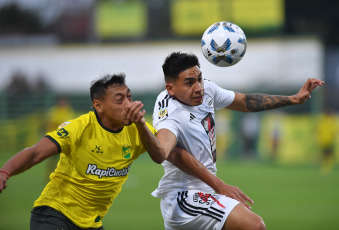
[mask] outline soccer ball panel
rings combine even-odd
[[[230,22],[223,21],[215,23],[206,29],[202,37],[201,44],[203,54],[208,61],[213,64],[220,67],[226,67],[231,66],[239,62],[243,57],[246,52],[247,43],[245,34],[240,27]]]

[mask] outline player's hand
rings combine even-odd
[[[218,189],[217,193],[221,194],[239,201],[241,203],[245,205],[248,209],[252,209],[251,206],[248,205],[248,201],[250,204],[254,204],[254,201],[250,198],[244,193],[243,193],[239,187],[234,186],[223,183]]]
[[[144,107],[144,106],[142,102],[140,101],[135,101],[131,103],[126,108],[126,116],[127,120],[131,122],[132,123],[137,123],[141,122],[144,123],[145,121],[144,114],[145,116],[146,111],[141,109]]]
[[[5,188],[6,190],[8,177],[5,173],[1,173],[0,171],[0,194]]]
[[[311,95],[310,95],[315,88],[319,86],[322,86],[325,82],[319,79],[311,78],[310,77],[295,96],[297,105],[298,104],[301,104],[305,102],[307,99],[311,98]]]

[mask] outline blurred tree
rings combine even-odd
[[[19,6],[14,3],[6,5],[0,9],[0,35],[9,34],[26,34],[39,33],[43,31],[43,27],[39,18],[37,15],[31,12],[23,10]]]

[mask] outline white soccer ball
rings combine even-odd
[[[201,44],[202,52],[206,59],[211,63],[217,66],[222,67],[228,67],[233,65],[239,62],[243,57],[246,51],[247,44],[246,37],[242,29],[238,26],[231,22],[221,21],[214,24],[207,28],[202,37]]]

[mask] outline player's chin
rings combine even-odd
[[[203,103],[203,99],[201,98],[196,98],[198,99],[193,99],[192,101],[192,105],[195,106],[201,105]]]

